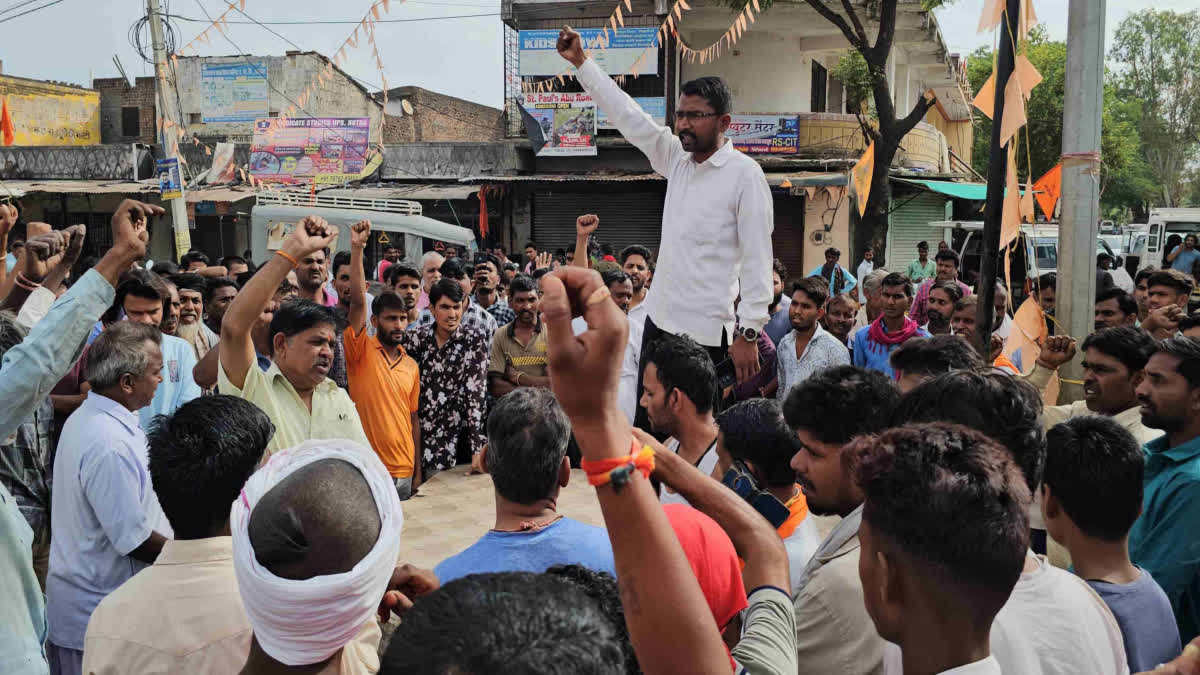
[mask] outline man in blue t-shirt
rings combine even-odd
[[[1166,261],[1172,269],[1194,276],[1194,266],[1197,261],[1200,261],[1200,250],[1197,249],[1197,236],[1189,234],[1185,238],[1183,243],[1177,247],[1167,255]]]
[[[548,388],[521,387],[497,401],[487,422],[488,443],[482,452],[481,463],[492,479],[495,490],[496,518],[494,528],[465,550],[441,562],[434,570],[442,584],[470,574],[512,571],[542,572],[554,565],[575,564],[616,575],[610,540],[605,530],[567,518],[557,512],[558,491],[567,485],[570,477],[570,466],[566,451],[570,430],[569,420]]]

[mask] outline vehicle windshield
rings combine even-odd
[[[1038,238],[1034,240],[1035,255],[1038,269],[1043,272],[1050,270],[1057,270],[1058,264],[1057,240],[1053,238]]]
[[[1115,255],[1119,255],[1122,253],[1123,237],[1120,235],[1101,235],[1098,240],[1097,253],[1106,252]],[[1107,243],[1107,250],[1104,248]]]

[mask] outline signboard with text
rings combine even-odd
[[[162,200],[169,200],[178,199],[183,196],[181,175],[178,158],[156,159],[156,168]]]
[[[635,97],[633,100],[660,125],[666,125],[666,99],[662,97]],[[597,109],[597,129],[616,129],[615,125],[610,122],[602,110]]]
[[[256,120],[250,159],[251,175],[266,182],[287,183],[307,182],[326,183],[340,183],[359,178],[366,168],[369,143],[370,118],[294,118],[288,119],[269,118]]]
[[[251,60],[223,63],[201,63],[202,103],[201,113],[203,123],[250,122],[269,115],[269,98],[266,60]]]
[[[565,93],[532,93],[525,95],[525,109],[538,123],[547,142],[536,155],[541,156],[593,156],[597,155],[596,140],[596,107],[587,94]]]
[[[734,114],[726,135],[733,142],[736,149],[748,154],[796,154],[798,150],[798,118],[794,116],[764,115],[738,115]]]
[[[654,27],[626,27],[616,31],[608,30],[609,42],[607,48],[594,50],[591,56],[604,72],[611,75],[630,74],[633,66],[642,55],[655,41],[658,29]],[[554,76],[564,71],[569,65],[558,53],[556,47],[559,29],[547,30],[520,30],[519,72],[520,76]],[[639,75],[658,75],[658,54],[652,50],[643,61],[639,69]],[[602,32],[601,28],[578,28],[579,32],[586,45],[593,45]]]

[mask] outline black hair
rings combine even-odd
[[[487,422],[488,445],[485,461],[496,492],[509,501],[525,505],[533,504],[552,495],[557,487],[559,474],[571,432],[570,423],[554,396],[548,389],[533,387],[521,387],[497,400]]]
[[[833,247],[828,247],[824,252],[824,256],[827,257],[831,255],[838,258],[842,256],[840,249]]]
[[[818,276],[816,277],[811,276],[798,279],[792,284],[792,292],[793,296],[797,292],[802,292],[819,308],[824,306],[829,298],[830,291],[828,281],[822,277]]]
[[[1027,511],[1030,495],[1019,467],[1002,447],[978,432],[962,426],[947,424],[909,425],[857,440],[847,449],[856,468],[855,479],[864,495],[863,522],[886,543],[896,546],[911,563],[929,570],[929,582],[951,586],[943,591],[962,610],[989,623],[1008,599],[1020,576],[1029,545],[1030,529]]]
[[[536,249],[534,251],[538,250],[537,244],[532,241],[527,241],[523,247],[523,249],[532,248]]]
[[[1044,481],[1072,521],[1086,536],[1110,542],[1122,541],[1140,514],[1143,502],[1144,453],[1141,446],[1128,430],[1107,416],[1087,415],[1069,419],[1051,428],[1047,434],[1047,452]]]
[[[1142,330],[1129,326],[1121,326],[1101,330],[1091,333],[1082,343],[1082,352],[1093,348],[1120,361],[1129,371],[1130,376],[1144,368],[1155,346],[1153,338]]]
[[[772,271],[780,277],[781,281],[787,279],[788,272],[786,265],[778,258],[774,258],[772,262]]]
[[[880,288],[889,286],[892,287],[902,287],[907,297],[912,299],[913,295],[913,285],[911,280],[906,274],[898,272],[893,272],[886,275],[880,283]]]
[[[509,294],[510,298],[518,293],[525,292],[537,292],[538,286],[534,278],[523,274],[519,274],[512,279],[509,285]]]
[[[168,279],[178,290],[185,290],[194,292],[204,296],[208,285],[204,277],[194,273],[181,273],[170,276]]]
[[[924,249],[928,250],[929,246],[927,241],[923,240],[917,243],[917,250]]]
[[[542,267],[534,270],[531,276],[532,279],[539,282],[542,277],[551,272],[550,268],[546,267]]]
[[[466,278],[470,276],[462,259],[456,257],[454,258],[446,258],[439,269],[443,279],[453,280],[457,281]]]
[[[159,276],[168,277],[179,273],[179,266],[172,261],[169,260],[157,261],[152,267],[151,271]]]
[[[793,430],[802,429],[813,434],[823,443],[844,444],[857,435],[876,432],[886,427],[899,398],[898,391],[890,379],[879,371],[845,365],[819,371],[792,389],[783,404],[783,410],[786,421]]]
[[[222,288],[231,287],[237,290],[240,288],[237,282],[233,279],[229,277],[215,277],[207,280],[203,297],[205,305],[209,304],[216,291]]]
[[[1200,313],[1194,314],[1181,318],[1178,323],[1178,329],[1181,333],[1195,327],[1200,326]]]
[[[508,271],[519,271],[519,267],[515,263],[509,262],[504,264],[503,271],[507,272]]]
[[[409,265],[402,263],[396,263],[389,266],[385,273],[386,282],[390,285],[396,284],[401,277],[409,277],[419,280],[423,279],[421,273],[415,268]]]
[[[225,395],[198,397],[179,407],[173,414],[156,416],[148,437],[149,469],[156,494],[177,539],[198,539],[217,536],[228,520],[231,506],[249,477],[254,472],[275,432],[275,428],[266,414],[255,405],[241,398]]]
[[[935,255],[935,262],[944,260],[953,262],[956,268],[960,266],[960,259],[958,253],[950,248],[938,251]]]
[[[619,587],[614,576],[607,572],[593,570],[578,564],[552,566],[545,571],[546,574],[564,579],[572,583],[594,601],[613,626],[620,640],[624,657],[626,675],[642,675],[630,638],[625,620]]]
[[[372,316],[379,316],[386,311],[398,311],[403,313],[407,313],[407,307],[403,298],[391,290],[385,290],[374,297],[371,308]]]
[[[962,288],[954,281],[935,281],[930,287],[930,293],[934,290],[940,290],[946,293],[949,297],[952,304],[961,300],[964,296]]]
[[[201,262],[206,266],[210,265],[210,260],[208,256],[200,251],[192,250],[180,257],[180,267],[185,270],[194,262]]]
[[[292,297],[283,302],[272,318],[269,329],[271,338],[272,354],[274,349],[273,339],[275,335],[282,333],[287,340],[318,325],[325,324],[332,326],[336,332],[341,323],[340,319],[333,309],[304,298]]]
[[[520,572],[473,574],[450,582],[416,602],[396,629],[382,661],[380,675],[406,675],[410,673],[427,673],[432,675],[502,673],[521,675],[540,673],[570,673],[574,675],[619,675],[626,671],[621,635],[600,607],[574,583],[555,575]]]
[[[931,422],[944,422],[963,425],[978,431],[1003,445],[1011,453],[1023,472],[1031,493],[1039,485],[1044,464],[1046,443],[1042,415],[1043,404],[1039,392],[1031,385],[1004,372],[989,368],[970,371],[956,371],[939,375],[924,381],[902,397],[892,416],[891,426]]]
[[[443,297],[448,297],[452,302],[460,303],[465,299],[465,292],[460,284],[456,281],[446,278],[442,278],[431,287],[428,294],[431,311]]]
[[[602,281],[606,287],[610,287],[614,284],[623,283],[629,280],[629,276],[621,269],[611,269],[601,273]]]
[[[1148,288],[1155,286],[1164,286],[1173,289],[1177,295],[1187,295],[1192,292],[1194,285],[1192,278],[1188,275],[1173,269],[1162,269],[1150,275],[1147,284]]]
[[[1036,281],[1036,285],[1035,289],[1039,292],[1046,289],[1056,289],[1057,283],[1057,274],[1054,272],[1049,272],[1039,276]]]
[[[713,76],[706,76],[686,82],[680,89],[680,95],[698,96],[706,100],[718,115],[730,114],[733,107],[733,96],[730,89],[723,79]]]
[[[342,266],[349,266],[351,259],[351,255],[349,251],[338,251],[334,256],[330,267],[332,276],[335,279],[338,275],[338,269]]]
[[[1137,313],[1138,309],[1136,301],[1132,296],[1119,287],[1115,287],[1102,291],[1097,294],[1095,304],[1111,300],[1116,300],[1119,311],[1126,315],[1132,315]]]
[[[787,487],[795,484],[795,472],[790,466],[790,461],[798,448],[798,440],[784,417],[782,407],[775,399],[756,398],[738,403],[721,413],[715,421],[723,437],[723,446],[732,458],[753,463],[769,487]]]
[[[1148,280],[1153,274],[1159,271],[1157,267],[1152,265],[1141,269],[1136,273],[1134,281],[1135,281],[1135,285],[1140,283],[1144,280]]]
[[[655,364],[658,379],[668,396],[672,390],[677,389],[695,405],[697,412],[703,414],[712,410],[717,390],[717,380],[714,366],[705,349],[688,337],[663,334],[662,338],[654,342],[642,353],[643,367],[650,363]]]
[[[230,255],[222,258],[220,265],[227,268],[233,264],[245,264],[249,267],[249,262],[243,257],[236,255]]]
[[[927,338],[915,338],[907,340],[890,355],[890,363],[894,371],[923,376],[933,376],[957,370],[969,370],[984,367],[985,363],[969,342],[956,335],[940,335]]]
[[[1106,260],[1111,263],[1114,257],[1106,252],[1101,252],[1097,254],[1096,262],[1097,260],[1097,265]]]
[[[118,313],[123,307],[125,299],[130,296],[161,301],[169,297],[169,292],[162,278],[155,274],[141,269],[131,269],[122,274],[116,290],[113,308]]]
[[[1200,339],[1180,336],[1176,336],[1159,342],[1154,347],[1151,355],[1161,353],[1177,358],[1180,362],[1177,372],[1183,375],[1190,388],[1200,387]]]
[[[637,255],[642,256],[648,267],[652,267],[652,258],[650,250],[646,247],[638,244],[634,244],[624,248],[620,253],[620,259],[622,267],[631,255]]]

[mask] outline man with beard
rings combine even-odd
[[[637,324],[639,360],[641,355],[642,330],[644,326],[648,308],[645,301],[648,294],[650,278],[653,273],[651,266],[652,255],[648,248],[636,244],[624,248],[620,254],[622,269],[629,279],[633,290],[627,314],[631,324]]]
[[[971,295],[971,288],[958,279],[960,260],[957,253],[948,248],[940,251],[935,255],[936,275],[933,279],[925,279],[917,288],[910,315],[918,324],[923,325],[929,321],[927,315],[929,299],[929,294],[935,284],[939,282],[952,282],[960,288],[964,297]]]
[[[841,253],[839,249],[832,247],[825,250],[825,264],[813,269],[808,276],[813,277],[823,277],[827,282],[831,293],[835,295],[852,292],[858,284],[858,280],[844,267],[839,264]]]
[[[882,305],[882,314],[868,326],[857,330],[854,337],[852,351],[854,365],[878,370],[889,377],[894,376],[890,360],[890,354],[904,342],[914,337],[929,337],[929,333],[914,320],[905,315],[912,301],[912,284],[904,274],[890,273],[882,280],[879,295]]]
[[[237,294],[239,289],[238,283],[232,277],[219,277],[207,281],[203,302],[205,311],[204,320],[206,326],[219,336],[221,321],[229,305]]]
[[[168,293],[168,297],[164,299],[163,308],[163,317],[159,327],[163,334],[172,336],[176,336],[179,324],[181,308],[181,300],[176,285],[164,277],[163,281],[166,286]]]
[[[923,327],[932,335],[944,335],[952,332],[950,323],[955,304],[962,299],[963,295],[961,290],[954,282],[938,281],[929,290],[928,298],[927,323]]]
[[[1178,621],[1181,639],[1186,643],[1200,634],[1200,561],[1195,552],[1196,533],[1200,527],[1200,339],[1174,337],[1159,343],[1146,365],[1145,376],[1137,390],[1144,425],[1165,431],[1165,435],[1146,444],[1145,488],[1142,513],[1129,533],[1130,555],[1132,562],[1148,571],[1166,592]]]
[[[337,304],[337,300],[325,287],[329,254],[329,249],[325,248],[314,252],[300,259],[296,271],[298,285],[297,292],[298,296],[326,307],[332,307]]]
[[[858,534],[863,512],[863,493],[857,485],[849,462],[843,461],[842,450],[855,436],[874,433],[886,428],[900,397],[891,381],[878,372],[850,366],[839,366],[814,375],[792,391],[783,405],[785,420],[796,436],[800,446],[790,463],[812,514],[842,517],[797,578],[793,599],[796,627],[798,662],[806,664],[806,673],[874,674],[881,673],[885,642],[878,634],[864,605],[863,586],[859,576],[860,550]]]
[[[1135,326],[1137,319],[1137,304],[1134,298],[1119,288],[1112,288],[1098,293],[1094,308],[1094,327],[1097,331],[1107,328],[1113,328],[1121,326]]]
[[[389,244],[384,248],[383,258],[378,264],[376,269],[375,280],[381,283],[385,282],[386,276],[386,271],[390,266],[401,262],[402,251],[394,245]]]
[[[538,312],[539,296],[537,286],[531,278],[519,275],[510,286],[511,308],[515,314],[515,319],[497,330],[491,342],[489,369],[489,391],[493,397],[500,398],[522,386],[549,387],[546,339]]]
[[[354,405],[349,396],[327,377],[333,362],[338,320],[332,309],[303,298],[287,300],[274,312],[269,325],[269,346],[272,363],[265,372],[258,367],[253,337],[255,323],[269,306],[289,272],[299,266],[301,261],[319,258],[338,232],[317,216],[305,216],[266,264],[261,267],[232,302],[223,319],[219,353],[218,386],[221,393],[244,398],[265,411],[277,429],[267,448],[266,455],[311,439],[342,438],[370,447]]]
[[[172,276],[171,280],[177,288],[181,303],[177,336],[185,340],[192,346],[197,362],[203,359],[208,352],[215,347],[219,339],[218,334],[212,331],[202,320],[205,315],[204,306],[204,295],[207,287],[204,279],[198,275],[185,273]]]
[[[757,338],[770,317],[767,312],[772,296],[770,275],[772,255],[773,206],[770,189],[757,162],[736,150],[725,134],[731,122],[732,92],[722,79],[708,76],[683,84],[674,114],[676,135],[667,127],[659,126],[586,55],[580,35],[566,26],[560,33],[557,45],[558,53],[578,69],[579,82],[622,135],[646,155],[655,171],[669,179],[663,214],[661,246],[655,272],[657,278],[646,298],[647,314],[643,336],[643,354],[664,335],[687,335],[705,348],[713,364],[732,359],[738,383],[749,381],[761,368]],[[645,429],[649,422],[640,409],[638,427]],[[734,311],[734,301],[740,292],[741,302]]]
[[[965,296],[954,304],[954,309],[951,319],[951,327],[953,335],[961,338],[974,347],[974,335],[977,323],[977,315],[978,295]],[[1002,353],[1004,341],[998,333],[992,332],[989,353],[981,356],[987,361],[991,363],[993,367],[1004,370],[1013,375],[1019,375],[1019,370],[1013,362]]]
[[[1193,277],[1174,269],[1165,269],[1154,273],[1147,279],[1149,314],[1140,327],[1157,339],[1165,339],[1178,334],[1178,321],[1186,316],[1189,298],[1194,286]]]
[[[777,399],[781,402],[785,401],[790,390],[814,374],[827,368],[850,364],[850,356],[846,347],[820,325],[820,320],[824,317],[828,290],[823,280],[811,276],[797,280],[794,284],[791,301],[788,312],[792,330],[783,337],[776,350]]]
[[[777,345],[791,329],[788,309],[791,303],[791,298],[784,293],[784,285],[788,276],[787,267],[777,258],[772,261],[772,272],[773,300],[768,309],[771,318],[763,329],[773,344]]]
[[[407,500],[421,481],[414,450],[420,445],[420,429],[417,416],[419,404],[419,376],[417,363],[400,345],[407,322],[407,303],[395,293],[385,292],[372,300],[373,310],[368,316],[365,271],[363,265],[363,251],[369,239],[370,222],[364,221],[352,226],[350,261],[339,270],[349,270],[350,284],[344,293],[339,288],[339,297],[349,300],[348,325],[343,335],[350,386],[349,393],[359,413],[365,434],[394,481],[400,500]],[[372,334],[367,331],[368,321],[374,330]]]
[[[822,327],[849,348],[856,316],[860,305],[850,295],[842,294],[831,297],[827,304],[825,315],[820,321]]]
[[[441,267],[445,260],[441,254],[435,251],[428,251],[421,258],[421,292],[416,307],[419,311],[425,309],[430,305],[429,291],[436,282],[441,279]]]

